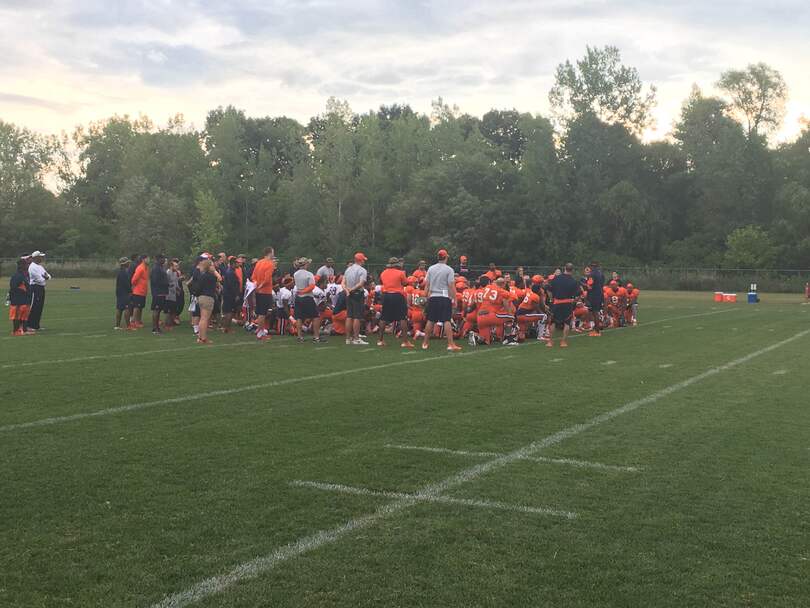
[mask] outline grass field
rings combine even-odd
[[[810,399],[810,308],[797,296],[764,296],[761,305],[716,305],[708,294],[641,292],[640,326],[572,340],[568,350],[538,346],[469,348],[454,356],[437,344],[426,353],[346,346],[337,337],[321,348],[283,338],[260,345],[243,333],[214,337],[214,347],[195,347],[187,325],[164,337],[112,331],[111,281],[73,280],[80,292],[56,282],[48,291],[43,335],[0,340],[0,607],[63,607],[476,606],[633,607],[737,606],[798,607],[810,605]]]

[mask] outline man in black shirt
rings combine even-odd
[[[130,317],[129,312],[129,306],[131,299],[131,283],[130,260],[126,257],[119,258],[119,270],[116,279],[116,303],[115,324],[114,329],[118,330],[122,329],[121,325],[122,317],[124,321],[124,327],[128,326]]]
[[[165,267],[166,259],[166,255],[158,254],[150,273],[150,290],[152,294],[151,311],[152,309],[152,333],[156,335],[163,334],[160,325],[160,313],[166,309],[166,298],[169,288],[169,282]]]
[[[564,268],[564,272],[549,282],[549,288],[552,298],[552,304],[551,308],[554,324],[550,329],[550,336],[546,347],[553,347],[554,328],[563,329],[563,337],[560,343],[560,347],[564,348],[568,346],[567,339],[570,328],[570,323],[573,313],[576,299],[580,292],[579,284],[573,276],[573,264],[567,263]]]
[[[605,277],[599,267],[598,263],[594,261],[590,266],[590,271],[586,273],[587,299],[586,305],[589,311],[589,317],[593,324],[593,328],[589,335],[595,337],[601,336],[601,315],[604,304],[604,291]]]

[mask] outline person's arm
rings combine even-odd
[[[448,291],[448,295],[450,298],[452,302],[454,308],[456,305],[456,290],[455,283],[451,281],[449,287]]]
[[[316,283],[314,277],[309,277],[308,280],[309,282],[307,286],[299,291],[299,295],[304,294],[310,293],[315,289],[316,285]]]

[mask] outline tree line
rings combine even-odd
[[[390,105],[358,115],[345,102],[330,98],[323,113],[303,124],[286,117],[251,117],[231,106],[210,111],[201,130],[194,130],[179,116],[160,128],[144,118],[115,117],[77,129],[70,137],[45,137],[0,120],[0,256],[12,257],[39,247],[56,256],[110,258],[137,253],[184,255],[203,250],[253,253],[272,243],[281,256],[347,256],[357,248],[380,260],[396,254],[413,261],[443,247],[469,256],[473,263],[528,264],[597,258],[615,266],[662,265],[743,268],[810,268],[810,125],[793,141],[774,146],[768,140],[782,124],[787,88],[778,71],[762,63],[720,74],[715,97],[693,87],[667,140],[646,142],[640,136],[649,125],[656,91],[642,82],[636,69],[623,64],[616,47],[588,48],[583,58],[557,67],[548,116],[495,109],[478,118],[436,99],[428,116],[405,105]]]

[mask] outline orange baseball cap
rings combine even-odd
[[[535,274],[531,278],[532,283],[537,284],[541,284],[543,281],[543,277],[540,275]]]
[[[445,258],[449,257],[449,256],[448,252],[444,249],[440,249],[437,254],[439,258]]]
[[[363,262],[367,261],[367,257],[361,252],[357,252],[354,256],[354,260],[357,262]]]
[[[468,259],[466,255],[463,255],[459,257],[460,261],[465,261],[465,263]]]

